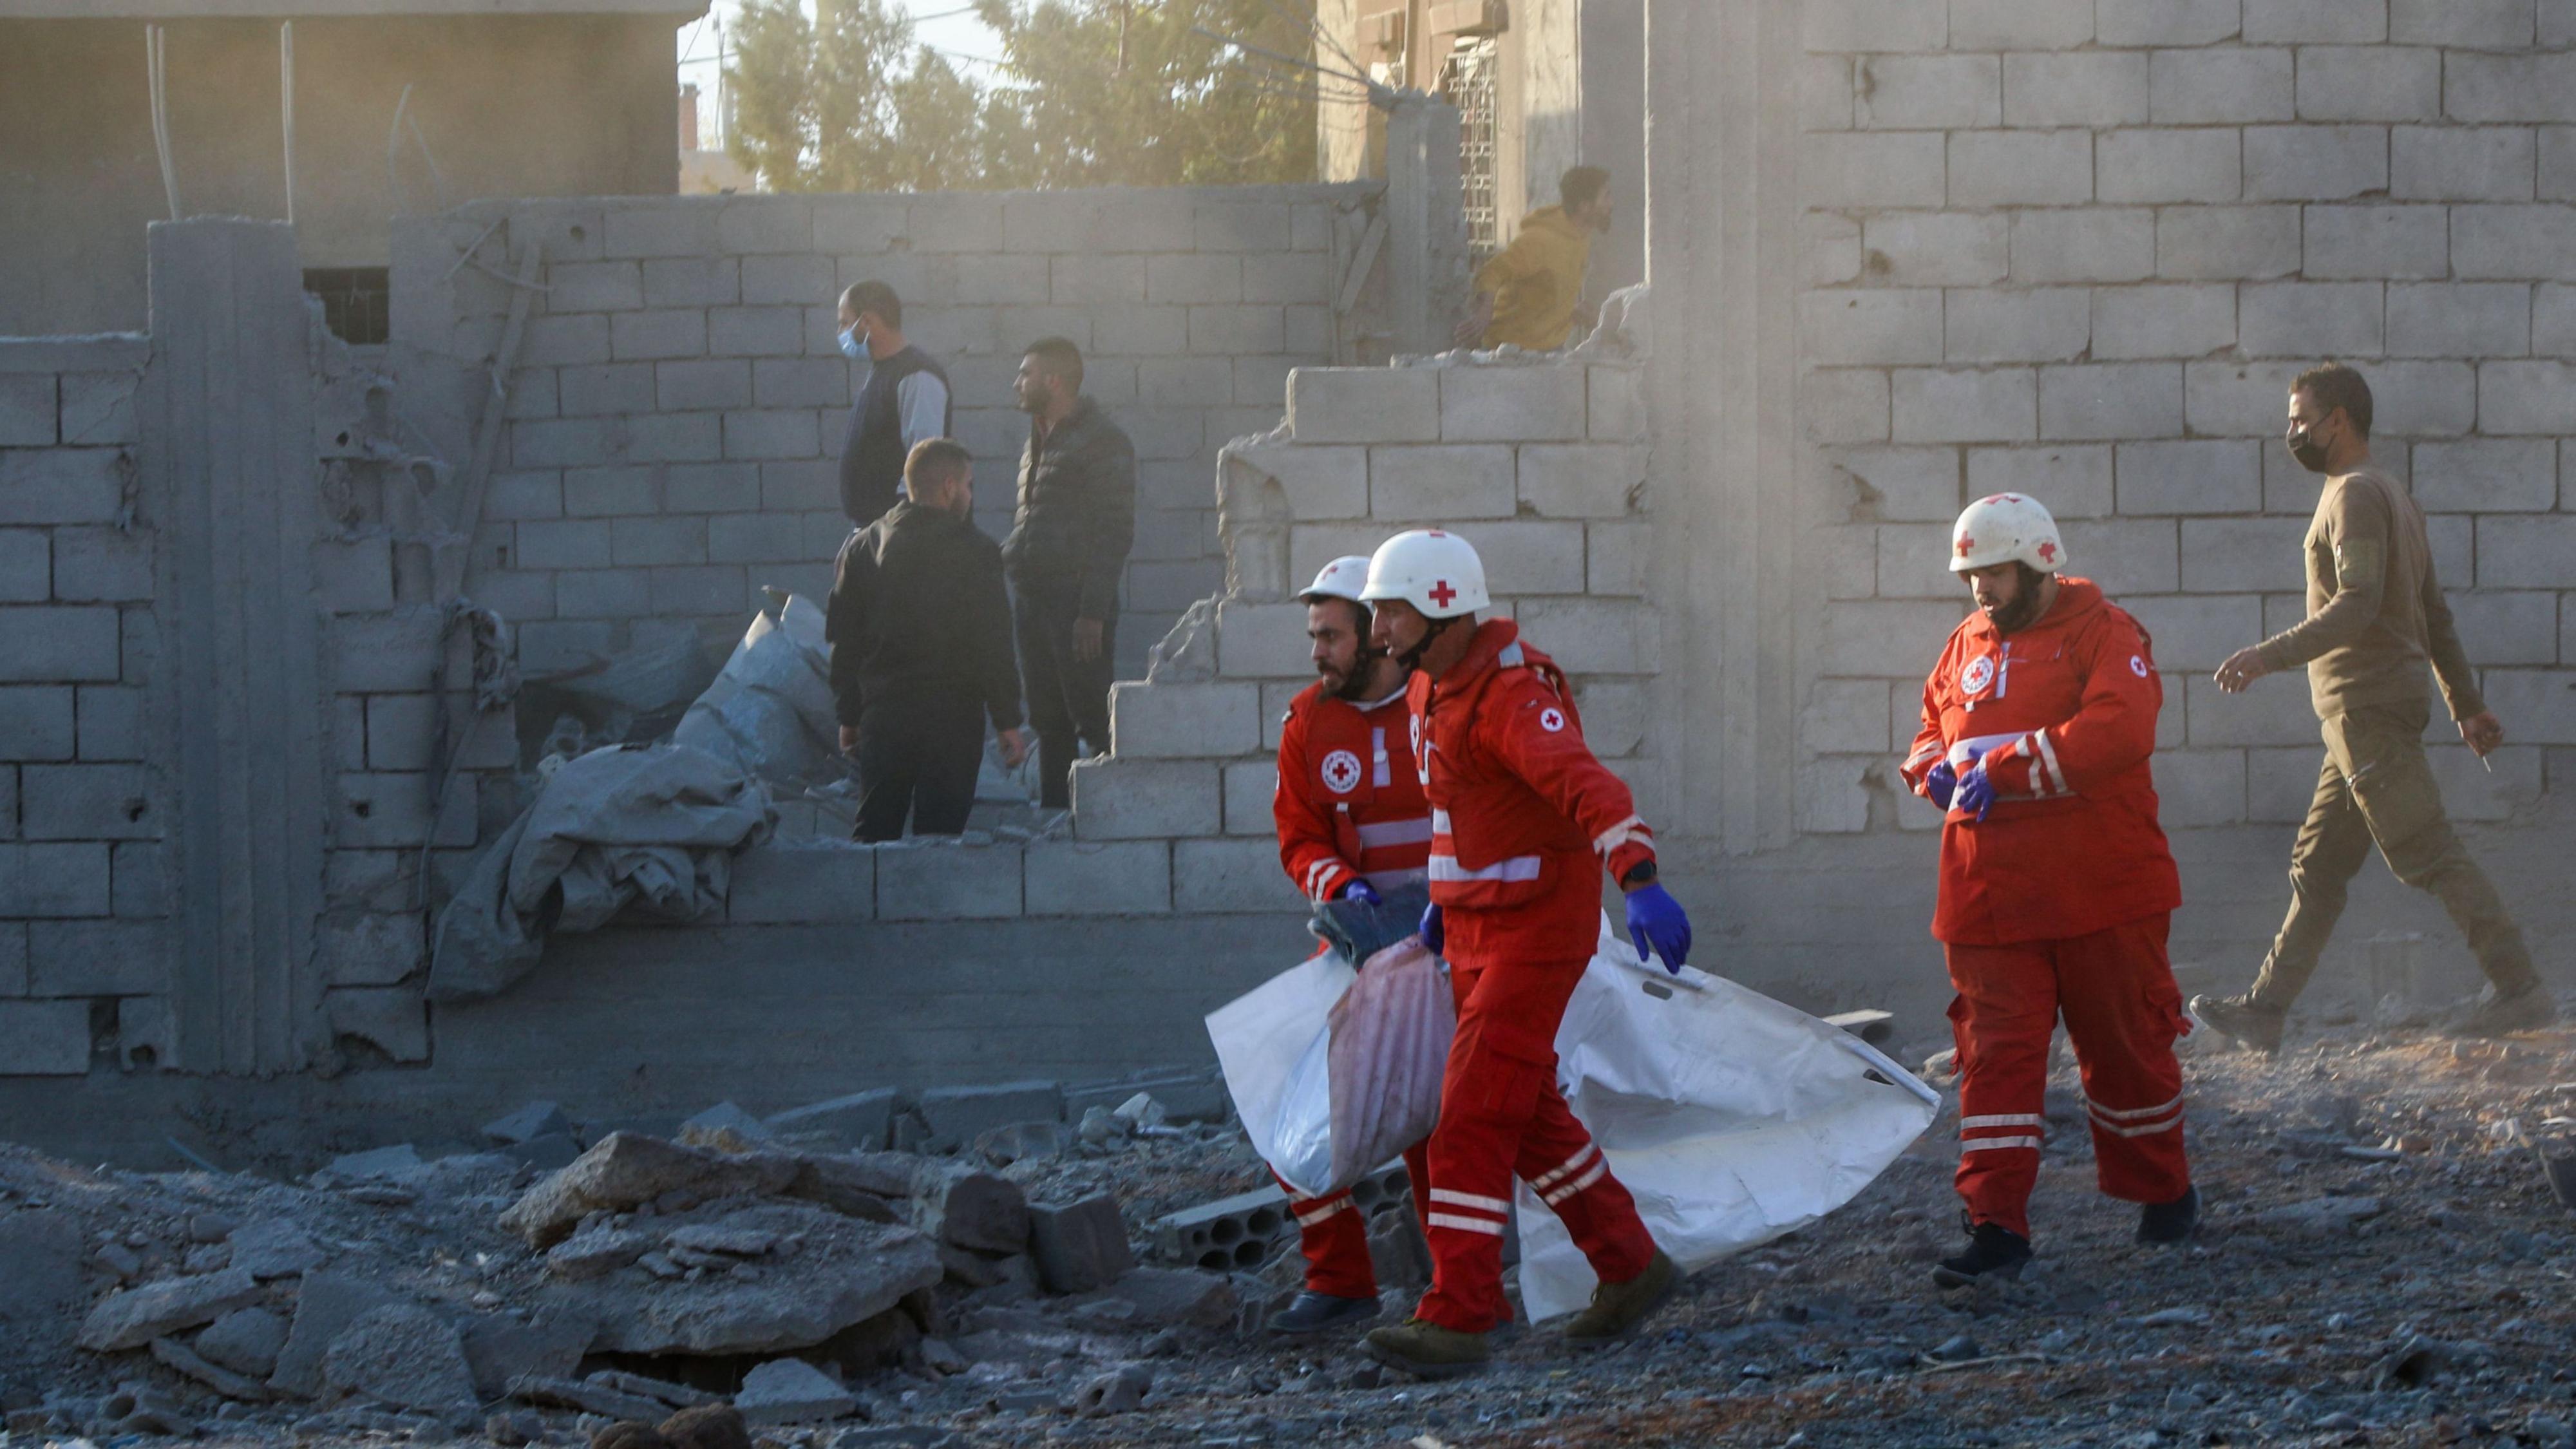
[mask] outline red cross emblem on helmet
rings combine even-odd
[[[2054,563],[2059,548],[2054,542],[2044,540],[2037,545],[2036,551],[2043,562]]]
[[[1975,541],[1973,537],[1963,536],[1957,540],[1955,548],[1956,553],[1962,556],[1967,555],[1974,546]]]
[[[1428,596],[1435,605],[1445,609],[1456,599],[1457,591],[1444,579],[1436,581],[1434,586],[1428,592]]]

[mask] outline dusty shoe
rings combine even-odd
[[[1485,1335],[1452,1330],[1419,1318],[1408,1318],[1404,1324],[1370,1330],[1363,1342],[1363,1349],[1377,1362],[1423,1379],[1447,1379],[1480,1371],[1487,1364],[1489,1353]]]
[[[1932,1271],[1934,1281],[1944,1287],[1966,1287],[1983,1278],[2014,1279],[2031,1259],[2033,1252],[2027,1239],[1991,1222],[1974,1225],[1968,1250],[1941,1261]]]
[[[2510,995],[2498,996],[2491,985],[2446,1024],[2447,1032],[2460,1036],[2493,1037],[2550,1026],[2560,1017],[2554,999],[2544,985],[2536,983]]]
[[[2254,1005],[2248,997],[2218,997],[2201,995],[2191,998],[2190,1010],[2204,1025],[2250,1050],[2268,1054],[2277,1054],[2282,1041],[2287,1013]]]
[[[1284,1334],[1305,1334],[1376,1317],[1381,1308],[1376,1298],[1347,1298],[1309,1290],[1299,1292],[1287,1307],[1266,1322],[1270,1332]]]
[[[1680,1276],[1674,1262],[1658,1247],[1644,1271],[1626,1282],[1597,1285],[1589,1306],[1569,1320],[1563,1332],[1568,1341],[1579,1345],[1604,1343],[1622,1336],[1670,1295]]]
[[[2142,1205],[2136,1240],[2150,1244],[2169,1244],[2182,1241],[2195,1230],[2199,1218],[2200,1198],[2195,1184],[2179,1198],[2166,1203],[2151,1203]]]

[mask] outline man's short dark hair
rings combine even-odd
[[[1024,350],[1023,356],[1037,359],[1045,371],[1065,379],[1078,391],[1083,380],[1084,364],[1080,349],[1069,339],[1058,336],[1048,336],[1029,344]]]
[[[1609,171],[1597,166],[1579,165],[1564,172],[1559,182],[1560,200],[1564,208],[1572,210],[1589,204],[1599,197],[1611,181]]]
[[[2307,391],[2321,411],[2327,413],[2339,408],[2345,412],[2358,433],[2365,438],[2370,436],[2373,418],[2373,398],[2367,382],[2356,369],[2338,362],[2328,362],[2301,372],[2292,384],[2292,392]]]
[[[855,283],[842,293],[840,303],[854,314],[874,314],[896,329],[902,327],[902,303],[893,288],[884,282],[872,279]]]
[[[951,438],[937,437],[923,440],[912,448],[905,461],[903,473],[906,496],[917,502],[930,492],[971,469],[971,455],[964,445]]]

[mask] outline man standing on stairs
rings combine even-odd
[[[1328,563],[1298,601],[1306,607],[1310,653],[1319,678],[1294,698],[1283,721],[1274,809],[1282,866],[1301,892],[1317,905],[1346,898],[1381,904],[1381,892],[1421,896],[1432,835],[1430,812],[1410,749],[1405,669],[1371,642],[1371,607],[1361,597],[1370,560],[1349,555]],[[1273,1332],[1301,1334],[1376,1317],[1380,1306],[1365,1214],[1345,1189],[1316,1199],[1291,1198],[1308,1267],[1303,1291],[1267,1325]],[[1426,1215],[1429,1187],[1424,1146],[1417,1142],[1404,1153],[1417,1215]]]
[[[1413,1375],[1438,1378],[1476,1371],[1488,1358],[1486,1336],[1505,1316],[1500,1257],[1515,1177],[1561,1219],[1601,1282],[1589,1307],[1569,1320],[1564,1337],[1578,1346],[1620,1338],[1666,1297],[1679,1277],[1595,1143],[1570,1111],[1557,1085],[1555,1039],[1568,1003],[1598,944],[1602,870],[1622,886],[1631,938],[1677,974],[1692,942],[1687,915],[1657,881],[1654,841],[1626,786],[1588,750],[1570,687],[1552,661],[1521,641],[1512,620],[1475,617],[1490,606],[1482,563],[1466,540],[1443,530],[1415,530],[1392,537],[1372,556],[1363,597],[1374,607],[1373,639],[1408,670],[1409,735],[1433,815],[1423,942],[1448,959],[1459,1018],[1444,1076],[1440,1118],[1428,1144],[1428,1219],[1435,1280],[1408,1321],[1367,1335],[1371,1356]]]

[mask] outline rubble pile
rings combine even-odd
[[[197,1435],[213,1442],[603,1444],[624,1449],[1018,1444],[1901,1445],[2576,1443],[2576,1221],[2544,1167],[2576,1125],[2576,1033],[2461,1045],[2356,1026],[2298,1042],[2279,1059],[2204,1053],[2190,1057],[2192,1145],[2207,1226],[2182,1250],[2136,1246],[2133,1209],[2098,1199],[2073,1071],[2057,1073],[2035,1220],[2039,1258],[2019,1282],[1942,1293],[1925,1269],[1956,1243],[1946,1135],[1928,1136],[1853,1204],[1822,1223],[1699,1274],[1627,1344],[1574,1355],[1547,1325],[1503,1334],[1491,1372],[1449,1384],[1414,1384],[1361,1359],[1352,1336],[1278,1340],[1257,1326],[1299,1281],[1292,1235],[1265,1206],[1266,1175],[1237,1130],[1141,1093],[1064,1093],[1042,1083],[803,1108],[766,1118],[720,1106],[669,1134],[574,1123],[544,1103],[487,1127],[487,1148],[436,1156],[402,1145],[346,1156],[292,1184],[240,1174],[143,1175],[0,1152],[0,1400],[11,1445]],[[1375,1184],[1389,1315],[1408,1307],[1424,1267],[1399,1184]],[[1199,1268],[1223,1223],[1228,1271]],[[949,1152],[885,1150],[938,1136]]]

